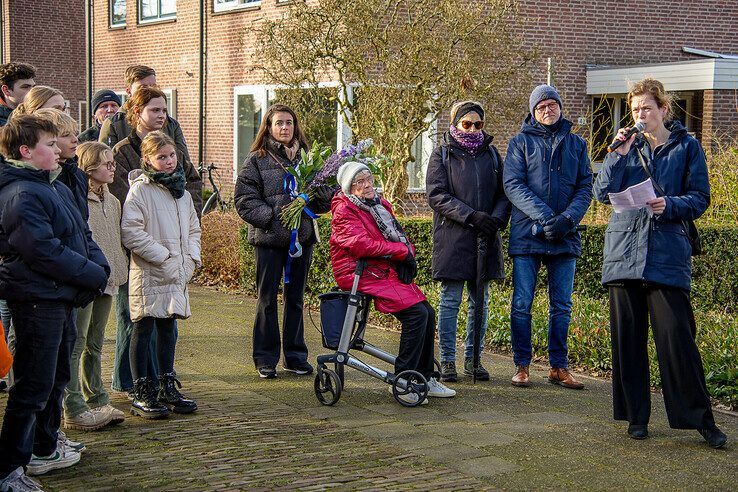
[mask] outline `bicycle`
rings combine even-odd
[[[212,163],[205,168],[203,163],[199,166],[198,171],[202,179],[205,172],[207,172],[209,182],[210,182],[213,192],[209,198],[208,198],[203,206],[201,214],[204,215],[216,209],[220,210],[222,212],[227,209],[227,204],[221,197],[220,191],[213,178],[213,170],[217,170],[217,167]]]

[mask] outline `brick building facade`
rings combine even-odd
[[[549,57],[553,68],[551,75],[564,99],[566,116],[579,125],[577,130],[587,136],[603,127],[599,140],[609,140],[625,108],[621,98],[626,91],[622,77],[662,74],[669,90],[676,90],[682,118],[689,128],[709,149],[713,133],[733,133],[738,127],[738,60],[722,60],[719,67],[728,67],[722,82],[705,83],[705,67],[696,62],[707,58],[683,51],[684,46],[721,53],[738,54],[738,2],[731,0],[667,0],[629,5],[626,12],[617,0],[519,0],[521,24],[516,27],[530,47],[536,46],[539,59],[535,64],[532,85],[546,82]],[[226,191],[230,191],[236,169],[247,153],[262,111],[275,96],[273,88],[259,85],[258,77],[248,64],[256,44],[250,36],[250,27],[264,17],[283,15],[285,0],[92,0],[93,88],[123,90],[124,67],[137,62],[155,67],[160,86],[172,94],[172,114],[182,125],[193,159],[197,160],[201,141],[203,161],[220,167],[220,179]],[[76,0],[77,8],[65,7],[71,28],[48,33],[30,27],[6,29],[4,38],[8,44],[5,59],[30,61],[40,67],[39,83],[59,77],[59,86],[71,100],[84,97],[84,2]],[[4,1],[12,25],[22,9],[43,10],[43,6],[62,4],[48,0],[35,2]],[[16,37],[42,36],[58,43],[60,32],[64,37],[63,49],[50,55],[40,42],[17,44]],[[517,131],[520,121],[511,121],[492,129],[501,152],[505,150],[507,139]],[[205,40],[202,50],[205,66],[203,135],[199,134],[201,108],[200,87],[200,26]],[[418,141],[417,151],[427,156],[435,142],[435,134],[448,123],[441,122]],[[423,189],[423,166],[420,162],[412,171],[414,188]],[[336,128],[338,143],[348,138],[337,117]],[[685,70],[693,70],[693,82],[683,83]],[[200,4],[206,5],[201,24]],[[612,79],[613,85],[604,84],[603,77]],[[521,121],[528,109],[521,108]]]

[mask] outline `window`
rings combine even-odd
[[[414,160],[407,164],[408,182],[408,190],[418,192],[425,191],[426,185],[426,176],[427,168],[434,145],[434,138],[436,131],[437,122],[433,121],[426,130],[419,136],[418,136],[413,144],[412,153]]]
[[[239,9],[259,6],[261,4],[261,0],[213,0],[213,8],[214,12],[220,12]]]
[[[126,25],[126,0],[109,0],[109,23],[110,27],[120,27]]]
[[[176,0],[138,0],[138,6],[139,22],[150,22],[176,18]]]
[[[260,94],[256,91],[246,92],[240,93],[236,90],[235,97],[234,125],[235,129],[234,136],[234,170],[236,174],[240,171],[254,141],[259,128],[263,113],[266,94]]]

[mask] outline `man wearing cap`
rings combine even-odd
[[[108,89],[102,89],[95,93],[92,100],[92,105],[93,125],[79,135],[78,142],[93,141],[98,141],[100,130],[105,120],[116,114],[122,105],[121,97],[113,91]]]
[[[511,311],[511,336],[516,372],[511,381],[514,386],[530,386],[529,367],[532,357],[531,314],[537,277],[542,264],[546,266],[549,295],[548,356],[551,367],[548,376],[548,382],[572,389],[583,389],[583,384],[576,380],[568,370],[568,356],[567,339],[571,315],[573,283],[577,257],[581,254],[581,239],[576,227],[582,219],[592,199],[592,176],[586,143],[580,136],[571,133],[572,123],[562,116],[562,100],[556,89],[548,85],[540,85],[533,90],[529,100],[529,113],[522,125],[520,133],[510,141],[506,155],[503,176],[505,192],[513,205],[509,245],[509,253],[513,259],[513,297]]]

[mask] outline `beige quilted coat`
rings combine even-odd
[[[201,231],[191,196],[188,192],[176,200],[166,188],[150,181],[141,169],[129,173],[130,189],[123,206],[121,228],[123,245],[131,251],[129,282],[129,300],[131,319],[135,322],[145,317],[166,318],[188,318],[191,314],[187,285],[195,269],[201,265],[200,245]]]

